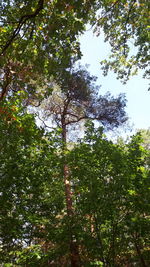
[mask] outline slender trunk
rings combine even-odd
[[[104,264],[105,262],[103,250],[103,246],[101,237],[100,233],[100,229],[99,229],[97,217],[95,213],[94,214],[95,228],[96,233],[97,237],[98,244],[100,251],[99,255],[100,253],[100,259]]]
[[[146,267],[147,267],[147,266],[143,257],[141,253],[141,251],[139,245],[138,245],[136,240],[134,240],[136,250],[140,260],[141,264],[141,266]]]
[[[64,179],[65,192],[66,202],[68,220],[69,226],[70,244],[70,256],[71,266],[74,267],[79,267],[79,258],[78,247],[73,235],[72,224],[74,212],[73,207],[72,199],[72,195],[70,183],[69,178],[69,171],[65,157],[64,155],[63,175]],[[65,156],[66,144],[67,142],[66,137],[66,133],[67,133],[66,129],[65,118],[62,118],[62,134],[63,148],[63,152]]]

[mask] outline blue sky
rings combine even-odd
[[[94,36],[91,30],[87,30],[85,34],[80,37],[81,46],[81,50],[83,55],[81,62],[82,65],[88,64],[90,65],[88,69],[92,75],[98,76],[97,84],[101,85],[101,89],[102,95],[108,91],[109,91],[114,95],[121,93],[126,93],[127,102],[127,107],[126,111],[130,119],[130,124],[134,129],[139,129],[144,128],[146,129],[150,127],[150,91],[148,91],[148,80],[142,78],[142,72],[140,71],[138,75],[130,78],[130,80],[124,85],[118,80],[116,79],[116,75],[112,72],[105,77],[102,75],[102,71],[100,68],[100,61],[109,56],[110,50],[109,44],[104,42],[103,34],[98,37]]]

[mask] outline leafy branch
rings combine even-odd
[[[27,21],[28,20],[36,17],[40,12],[43,8],[44,0],[39,0],[37,8],[33,13],[24,15],[21,17],[16,28],[13,32],[12,36],[11,37],[6,43],[3,47],[2,52],[1,50],[0,56],[4,55],[5,52],[8,48],[13,42],[14,40],[20,32],[20,31],[22,27]]]

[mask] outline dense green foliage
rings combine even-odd
[[[1,79],[0,86],[1,93],[0,98],[1,99],[10,92],[19,91],[21,86],[30,95],[35,94],[38,86],[43,88],[45,92],[51,90],[50,82],[52,77],[58,77],[62,69],[69,66],[71,57],[78,59],[81,57],[80,47],[78,37],[85,31],[85,27],[87,23],[91,24],[98,35],[103,30],[105,36],[105,40],[110,42],[112,53],[109,60],[105,59],[103,63],[104,75],[109,69],[113,69],[118,74],[118,78],[122,79],[126,81],[130,75],[137,73],[138,69],[145,69],[145,76],[149,76],[149,45],[150,41],[149,22],[149,2],[145,0],[132,0],[128,1],[120,0],[107,0],[99,1],[93,0],[77,1],[73,0],[69,1],[59,0],[52,1],[46,0],[18,1],[19,0],[9,1],[0,2],[0,75]]]
[[[150,260],[149,255],[149,210],[150,196],[149,192],[150,184],[150,165],[144,162],[148,152],[142,145],[141,134],[136,135],[126,144],[115,144],[107,139],[102,133],[102,128],[95,130],[93,124],[89,122],[84,139],[77,143],[72,150],[65,152],[69,169],[69,178],[71,182],[71,188],[75,213],[72,219],[72,228],[74,232],[74,238],[79,245],[80,266],[91,266],[99,262],[103,263],[103,266],[124,266],[128,264],[138,264],[138,266],[146,266]],[[69,259],[69,226],[67,217],[62,174],[63,159],[61,152],[60,132],[48,134],[42,129],[38,129],[32,116],[19,107],[15,99],[13,103],[1,104],[1,122],[0,127],[1,139],[0,164],[1,186],[1,202],[3,206],[1,216],[1,249],[2,263],[6,266],[70,266]]]
[[[71,166],[72,176],[74,180],[74,186],[76,194],[76,208],[80,225],[79,227],[81,234],[78,230],[79,239],[86,252],[81,255],[85,255],[83,262],[94,262],[95,260],[103,262],[104,266],[125,266],[132,263],[141,266],[146,266],[141,263],[149,259],[149,205],[150,201],[149,197],[150,171],[149,166],[144,165],[146,154],[141,144],[141,138],[139,134],[133,136],[129,143],[122,146],[108,141],[102,134],[102,130],[94,131],[94,128],[90,126],[84,141],[79,144],[71,153]]]
[[[1,241],[2,249],[1,253],[2,259],[2,263],[7,262],[12,263],[12,267],[17,261],[18,255],[20,255],[19,264],[23,261],[21,254],[19,254],[20,249],[24,248],[25,250],[30,251],[29,247],[31,246],[32,242],[36,244],[36,240],[43,237],[42,226],[46,225],[54,230],[55,219],[56,215],[60,213],[63,207],[63,194],[62,185],[60,185],[60,178],[61,172],[60,161],[57,160],[56,150],[53,139],[56,139],[50,134],[44,134],[43,130],[39,130],[35,124],[34,117],[16,106],[16,100],[14,103],[9,105],[7,104],[1,105],[1,123],[0,130],[1,147],[0,154],[1,198],[1,203],[2,207],[1,212]],[[32,257],[36,259],[36,252],[33,256],[31,250],[31,257],[28,263],[32,265]],[[50,236],[51,231],[50,229],[49,234]],[[59,144],[59,139],[57,141]]]
[[[84,69],[74,67],[77,59],[81,57],[80,47],[78,39],[80,34],[84,32],[86,24],[90,23],[99,35],[99,29],[104,31],[106,41],[110,42],[113,55],[110,61],[104,61],[104,75],[110,69],[114,69],[119,78],[127,80],[130,75],[137,72],[137,68],[145,68],[147,76],[148,70],[149,27],[147,16],[149,5],[148,1],[88,0],[83,1],[69,0],[42,0],[22,1],[18,0],[6,1],[1,0],[0,5],[0,151],[0,199],[1,205],[0,228],[0,263],[1,267],[18,266],[28,267],[61,266],[75,267],[84,266],[150,266],[150,163],[149,130],[142,130],[130,138],[128,142],[121,141],[117,143],[108,140],[103,133],[103,128],[95,128],[92,121],[96,120],[107,129],[117,127],[126,121],[125,107],[126,103],[124,96],[115,98],[108,93],[104,96],[100,95],[94,83],[96,79]],[[46,116],[53,119],[59,128],[49,132],[43,127],[38,126],[40,121],[30,112],[37,111],[41,114],[44,107]],[[68,134],[73,135],[73,127],[69,127],[81,121],[86,122],[84,137],[68,146]],[[135,44],[134,57],[131,53],[130,39]],[[33,108],[33,104],[40,109]]]
[[[84,5],[81,0],[79,4],[77,1],[52,1],[46,0],[20,1],[1,1],[0,6],[0,15],[1,19],[0,24],[0,74],[2,78],[0,85],[2,92],[2,98],[9,90],[13,90],[17,91],[20,86],[26,90],[29,94],[34,93],[38,85],[48,90],[51,76],[58,77],[60,71],[69,64],[70,58],[71,56],[80,57],[78,37],[79,33],[82,33],[88,20],[91,16],[92,8],[93,10],[92,4],[96,1],[87,1]]]

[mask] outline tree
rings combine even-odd
[[[49,83],[51,76],[57,76],[62,68],[66,67],[72,55],[80,58],[78,35],[83,32],[85,25],[90,17],[95,1],[88,1],[83,5],[83,1],[77,2],[74,0],[70,2],[66,1],[32,0],[34,1],[1,1],[0,6],[0,14],[1,18],[0,27],[0,72],[1,80],[0,87],[1,93],[0,100],[11,91],[11,94],[21,88],[28,92],[30,94],[35,92],[37,86],[49,88]]]
[[[149,203],[150,173],[149,163],[144,164],[148,151],[141,146],[143,141],[139,133],[132,137],[128,143],[114,144],[104,136],[102,127],[96,129],[91,121],[87,121],[84,140],[82,139],[69,150],[63,142],[63,150],[60,136],[53,132],[49,133],[37,127],[33,116],[27,112],[20,104],[17,95],[15,100],[1,102],[0,109],[0,137],[1,141],[0,148],[0,195],[2,207],[1,212],[1,234],[0,239],[2,264],[12,266],[18,265],[25,266],[68,266],[72,264],[87,266],[95,264],[115,266],[133,265],[148,266],[149,260]],[[68,213],[64,185],[65,180],[69,190],[71,207]],[[72,252],[79,256],[74,263],[69,259],[71,240],[74,245]],[[63,173],[66,166],[67,176]]]
[[[140,133],[143,140],[142,145],[147,151],[150,150],[150,128],[146,129],[139,129],[138,132]]]
[[[94,18],[92,24],[95,28],[94,30],[98,36],[103,29],[106,41],[108,41],[111,46],[111,54],[108,60],[106,59],[101,62],[103,71],[105,76],[108,72],[108,70],[112,70],[117,73],[117,77],[125,82],[128,80],[131,75],[136,75],[139,69],[145,69],[144,77],[149,77],[149,50],[150,36],[149,31],[150,27],[149,22],[149,2],[145,0],[134,0],[126,1],[122,0],[120,1],[108,0],[106,1],[99,1],[96,8],[95,13],[96,14],[95,19]]]
[[[71,184],[74,182],[70,180],[68,166],[66,157],[67,145],[67,132],[70,132],[69,127],[83,120],[89,119],[96,120],[107,127],[116,127],[126,121],[126,117],[124,108],[125,106],[125,99],[121,95],[116,99],[112,97],[108,94],[105,96],[98,96],[97,88],[94,84],[96,78],[89,75],[89,74],[86,70],[79,67],[79,69],[66,70],[63,72],[60,80],[58,80],[59,87],[56,86],[52,94],[43,104],[44,110],[47,117],[51,117],[56,124],[61,128],[62,134],[62,154],[64,159],[63,168],[63,176],[65,189],[66,201],[67,212],[69,224],[68,230],[70,234],[70,244],[71,266],[79,266],[80,259],[79,258],[79,251],[74,232],[73,228],[73,224],[75,213],[73,201],[72,194]]]
[[[63,240],[64,228],[60,225],[60,221],[59,217],[64,207],[64,194],[62,189],[61,170],[61,162],[56,151],[59,141],[53,134],[44,133],[43,129],[38,129],[33,116],[25,111],[18,101],[18,97],[8,102],[1,102],[0,109],[0,137],[1,141],[0,148],[0,186],[1,216],[1,232],[0,236],[1,256],[2,264],[10,264],[9,266],[23,265],[38,266],[42,266],[47,263],[57,259],[62,253],[58,254],[60,244],[59,240]],[[47,252],[46,246],[49,239],[52,244]],[[56,251],[54,256],[54,250]]]
[[[117,127],[126,121],[127,119],[125,111],[126,101],[124,94],[120,94],[116,99],[108,92],[106,95],[102,96],[99,93],[100,87],[95,85],[96,77],[89,74],[87,70],[79,66],[79,68],[74,68],[63,70],[60,75],[56,80],[57,86],[55,83],[53,86],[53,93],[43,102],[44,104],[45,116],[51,116],[52,119],[59,127],[68,126],[72,124],[77,123],[82,120],[90,119],[99,121],[103,125],[107,128]]]
[[[141,145],[141,138],[139,134],[132,137],[129,143],[124,145],[114,144],[103,135],[102,128],[95,130],[93,123],[88,123],[85,138],[78,143],[68,156],[68,162],[70,170],[70,174],[74,179],[74,196],[76,208],[76,234],[81,250],[83,264],[88,265],[100,262],[105,266],[122,266],[130,264],[136,264],[140,266],[148,266],[149,262],[149,183],[149,171],[144,166],[145,157],[147,156]]]
[[[104,60],[104,75],[110,68],[118,73],[118,77],[126,81],[130,75],[135,74],[139,68],[146,69],[145,76],[149,74],[148,66],[149,34],[149,27],[148,16],[149,2],[142,0],[131,0],[126,3],[124,0],[120,1],[109,0],[97,2],[97,1],[71,1],[53,1],[35,0],[33,1],[1,1],[0,6],[0,13],[1,17],[0,28],[0,78],[1,76],[0,88],[1,92],[0,99],[6,96],[5,95],[14,93],[22,88],[31,96],[35,93],[38,86],[44,88],[44,92],[49,91],[52,77],[57,77],[63,68],[67,67],[72,56],[78,59],[81,55],[78,37],[85,29],[85,25],[89,23],[94,26],[97,33],[102,29],[105,35],[105,40],[110,42],[112,49],[112,54],[110,57],[110,61]],[[134,43],[134,53],[132,56],[130,41]]]

